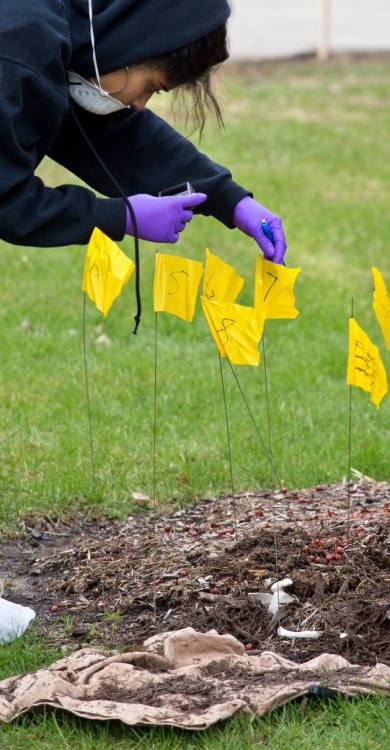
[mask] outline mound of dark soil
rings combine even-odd
[[[29,537],[0,549],[0,574],[7,570],[7,596],[34,605],[39,614],[38,623],[44,624],[48,642],[95,643],[127,648],[158,632],[190,626],[201,632],[212,629],[233,634],[251,649],[273,650],[299,662],[324,652],[339,653],[361,664],[390,663],[390,484],[362,481],[351,487],[349,497],[345,485],[318,487],[312,490],[239,495],[233,504],[230,497],[201,503],[195,507],[168,514],[139,513],[122,522],[78,517],[67,525],[48,519],[30,519]],[[294,583],[287,591],[297,598],[272,618],[267,609],[253,594],[269,592],[271,583],[288,576]],[[319,640],[283,639],[278,634],[278,625],[294,631],[306,629],[323,631]],[[11,559],[14,571],[9,574]]]

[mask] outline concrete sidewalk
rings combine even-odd
[[[257,59],[279,57],[314,51],[317,45],[319,34],[321,0],[231,0],[233,15],[230,28],[232,57],[236,59]],[[390,50],[390,0],[333,0],[331,43],[331,51],[371,51]]]

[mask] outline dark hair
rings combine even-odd
[[[178,88],[190,92],[192,99],[192,117],[202,133],[205,124],[208,112],[213,112],[219,124],[223,126],[223,119],[220,107],[212,88],[212,83],[211,79],[213,70],[229,57],[227,30],[226,23],[200,39],[171,52],[153,59],[153,63],[158,65],[164,73],[170,88]]]

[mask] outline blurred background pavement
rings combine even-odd
[[[316,51],[320,37],[321,17],[325,3],[321,0],[230,0],[233,7],[233,16],[230,29],[232,57],[237,60],[277,58]],[[328,0],[331,10],[329,30],[329,44],[331,52],[374,51],[390,51],[390,0]]]

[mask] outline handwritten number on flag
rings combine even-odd
[[[271,277],[272,279],[273,277],[273,281],[270,285],[264,297],[264,301],[266,301],[273,288],[279,279],[279,277],[268,271],[267,270],[266,275]]]
[[[222,260],[208,249],[206,249],[206,263],[203,284],[203,296],[209,300],[213,299],[219,302],[235,302],[236,299],[244,284],[244,280],[238,273],[234,267]]]
[[[223,327],[217,330],[216,331],[217,334],[223,333],[226,337],[225,341],[222,341],[222,342],[224,346],[228,344],[229,340],[229,336],[228,329],[236,323],[237,321],[230,318],[223,318],[221,322],[222,326]]]
[[[373,344],[368,336],[365,332],[358,324],[355,319],[351,318],[349,322],[349,350],[347,374],[347,383],[358,387],[370,393],[372,402],[379,407],[383,398],[388,390],[387,377],[385,369],[377,346]]]
[[[190,259],[163,253],[156,253],[156,263],[154,281],[154,312],[164,312],[172,314],[191,322],[195,312],[198,290],[203,273],[203,267],[202,263]]]
[[[297,317],[299,313],[295,306],[295,296],[293,291],[296,279],[300,272],[301,268],[289,268],[266,260],[259,255],[256,260],[255,283],[255,307],[260,310],[263,310],[266,319],[293,319]]]
[[[170,278],[171,278],[174,285],[174,291],[168,291],[168,294],[172,296],[177,294],[181,289],[179,288],[181,287],[180,282],[176,277],[181,275],[183,279],[183,276],[188,278],[188,273],[184,270],[183,269],[179,271],[174,271],[170,273]]]
[[[82,289],[101,312],[106,316],[114,302],[131,276],[134,270],[134,264],[113,241],[96,227],[91,236],[85,259]]]

